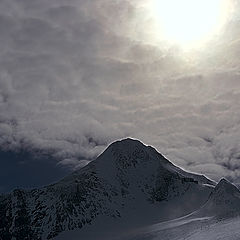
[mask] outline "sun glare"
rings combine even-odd
[[[183,47],[192,47],[198,45],[207,41],[210,37],[219,32],[226,22],[227,20],[229,9],[229,0],[153,0],[151,7],[152,16],[156,22],[157,29],[155,31],[160,35],[159,37],[172,43],[180,45]]]

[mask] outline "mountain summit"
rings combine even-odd
[[[140,141],[128,138],[113,143],[96,159],[83,168],[74,172],[57,183],[38,189],[34,189],[29,191],[21,190],[16,190],[9,194],[0,197],[0,211],[1,215],[0,224],[0,239],[8,240],[13,239],[19,240],[52,239],[62,232],[77,229],[83,229],[90,225],[105,221],[112,221],[117,222],[124,218],[125,223],[136,222],[140,225],[142,221],[148,222],[161,221],[176,218],[190,213],[198,209],[205,204],[207,200],[217,194],[218,189],[222,189],[221,185],[228,185],[220,182],[214,190],[215,183],[202,175],[195,174],[184,171],[173,164],[151,146],[146,146]]]
[[[204,215],[213,216],[222,218],[231,217],[237,215],[239,215],[240,211],[240,192],[238,188],[234,185],[225,179],[224,178],[219,181],[219,182],[210,195],[209,199],[208,200],[202,208],[200,209],[198,214]]]

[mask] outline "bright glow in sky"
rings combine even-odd
[[[157,29],[154,31],[158,32],[160,38],[168,41],[172,43],[177,44],[184,48],[189,48],[200,46],[205,42],[210,39],[213,35],[218,33],[227,21],[228,14],[230,10],[230,5],[229,1],[225,0],[157,0],[153,0],[151,4],[150,9],[152,16],[156,22]]]

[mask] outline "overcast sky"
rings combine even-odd
[[[240,43],[239,1],[235,1],[234,12],[219,37],[214,37],[205,45],[186,54],[179,46],[157,40],[153,20],[140,0],[0,0],[0,151],[18,155],[11,158],[12,164],[6,154],[0,155],[0,188],[7,190],[14,186],[26,186],[25,181],[33,181],[32,185],[47,183],[35,180],[29,173],[34,167],[33,160],[41,170],[47,168],[50,175],[58,177],[92,160],[105,149],[108,144],[120,138],[129,137],[138,138],[146,144],[152,145],[176,164],[188,170],[202,173],[216,180],[224,176],[236,182],[240,181]],[[27,152],[32,157],[19,157],[18,152]],[[12,186],[6,188],[9,176],[12,176]],[[41,173],[35,169],[36,178],[40,179]],[[6,168],[10,175],[6,177]]]

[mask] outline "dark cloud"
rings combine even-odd
[[[78,167],[93,159],[111,142],[119,138],[130,136],[139,138],[148,144],[152,144],[176,163],[189,170],[204,173],[215,179],[225,176],[236,180],[240,178],[239,163],[240,116],[239,105],[240,96],[239,65],[239,34],[235,34],[240,25],[237,19],[233,18],[220,39],[214,39],[205,48],[187,55],[177,47],[155,42],[150,38],[155,34],[151,32],[151,20],[144,12],[142,1],[78,0],[65,1],[1,0],[0,6],[0,147],[6,151],[17,151],[23,148],[31,152],[46,152],[62,166]]]

